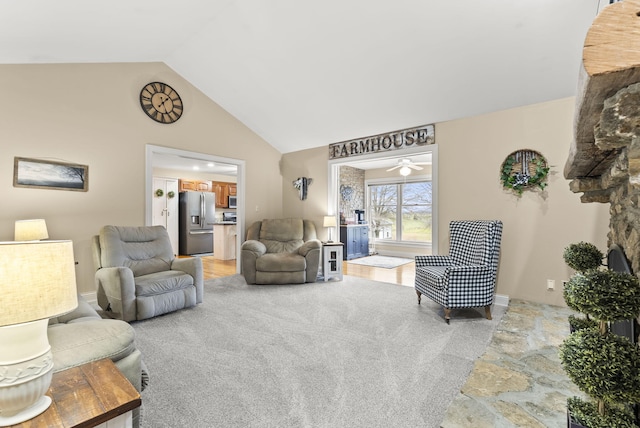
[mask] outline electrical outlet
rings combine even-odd
[[[551,279],[548,279],[547,282],[547,289],[550,290],[554,290],[555,288],[555,280]]]

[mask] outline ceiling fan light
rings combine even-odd
[[[405,177],[411,174],[411,169],[407,166],[403,166],[403,167],[399,169],[400,175],[405,176]]]

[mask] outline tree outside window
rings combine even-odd
[[[411,242],[431,243],[432,237],[432,181],[417,181],[415,182],[380,184],[368,186],[371,229],[373,239]]]

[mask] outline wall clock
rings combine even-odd
[[[140,93],[140,101],[143,111],[152,119],[160,123],[169,124],[178,120],[181,116],[183,112],[183,103],[178,93],[170,86],[164,83],[158,82],[151,82],[144,86]]]

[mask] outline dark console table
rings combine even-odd
[[[369,255],[369,236],[368,238],[369,228],[367,224],[356,224],[352,225],[340,225],[340,240],[344,245],[343,259],[346,260],[367,256]]]

